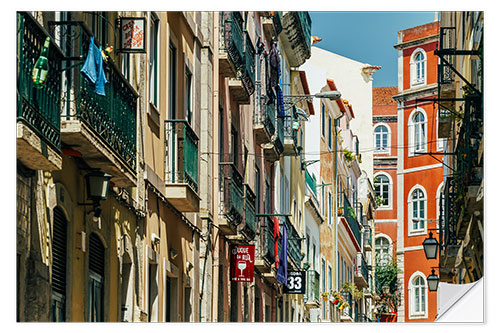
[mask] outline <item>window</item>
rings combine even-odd
[[[149,77],[150,81],[149,98],[151,103],[158,109],[159,107],[158,99],[159,97],[159,81],[158,77],[159,69],[159,63],[158,59],[159,53],[159,21],[157,17],[152,13],[151,20],[150,29],[149,62]]]
[[[332,223],[332,196],[330,191],[328,191],[328,213],[327,211],[328,217],[328,225],[331,225]]]
[[[374,133],[375,151],[376,153],[381,152],[389,152],[389,132],[388,128],[384,125],[379,125],[375,127]]]
[[[424,275],[419,272],[415,272],[410,279],[410,317],[415,316],[421,317],[426,315],[427,309],[426,303],[427,297],[427,291],[425,279]]]
[[[184,80],[185,82],[184,92],[185,100],[185,115],[186,119],[191,126],[193,121],[192,116],[193,115],[192,108],[192,74],[188,67],[186,65],[185,72]]]
[[[390,201],[390,188],[391,183],[388,176],[387,176],[383,174],[380,174],[374,177],[374,185],[375,195],[379,197],[380,198],[382,203],[379,206],[379,208],[389,207],[391,206]]]
[[[329,264],[328,267],[328,284],[329,290],[333,290],[333,283],[332,268]]]
[[[325,137],[326,118],[325,113],[325,104],[323,103],[321,103],[321,132],[323,137]]]
[[[332,148],[332,121],[331,116],[328,116],[328,146],[331,151]]]
[[[56,322],[65,321],[66,303],[66,267],[67,245],[67,221],[64,213],[61,208],[56,206],[53,211],[53,225],[52,246],[53,250],[52,267],[52,321]]]
[[[444,148],[444,138],[439,138],[439,114],[446,114],[444,113],[448,111],[446,110],[440,110],[436,118],[436,150],[438,151],[442,151]]]
[[[104,320],[103,314],[104,302],[103,303],[104,287],[104,281],[105,259],[104,257],[105,249],[99,237],[95,233],[91,233],[89,237],[89,273],[88,290],[88,303],[87,322],[103,322]]]
[[[321,262],[321,273],[322,285],[321,283],[322,291],[325,292],[326,290],[326,264],[324,259],[322,259]],[[326,318],[326,311],[327,301],[326,303],[323,299],[323,318],[327,319]]]
[[[426,80],[426,55],[424,49],[418,49],[413,52],[410,62],[410,68],[411,86],[415,86],[425,84]]]
[[[392,254],[390,250],[391,247],[389,239],[383,236],[378,236],[375,240],[375,253],[376,257],[375,257],[377,264],[381,264],[383,265],[389,263],[390,259],[392,258]]]
[[[169,110],[170,108],[169,117],[171,119],[176,119],[177,98],[176,95],[177,90],[176,86],[177,78],[177,50],[172,41],[169,46],[169,105]]]
[[[426,151],[426,132],[427,122],[425,113],[421,110],[415,109],[410,116],[409,125],[409,153],[412,154],[416,152],[422,152]]]
[[[411,192],[409,203],[410,214],[409,215],[411,220],[410,223],[410,232],[418,232],[425,231],[426,199],[423,190],[418,188]]]
[[[436,194],[436,218],[441,224],[442,225],[436,224],[436,228],[444,229],[444,206],[442,206],[443,202],[441,198],[443,194],[444,187],[444,183],[442,182],[438,187]],[[441,212],[441,208],[443,208],[443,212]],[[437,230],[438,233],[441,230]],[[440,216],[443,215],[442,217]]]

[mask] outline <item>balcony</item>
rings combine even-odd
[[[278,160],[284,149],[284,123],[283,118],[276,118],[276,127],[274,135],[271,143],[267,143],[262,145],[264,152],[264,157],[266,161],[270,162],[274,162]]]
[[[243,18],[239,12],[221,12],[220,36],[219,53],[219,72],[225,77],[236,77],[237,75],[238,69],[242,67],[244,63],[243,42],[243,32],[242,28],[243,22]]]
[[[288,257],[293,265],[294,265],[296,269],[300,269],[301,263],[303,257],[301,253],[301,240],[298,233],[296,229],[287,216],[280,216],[280,224],[285,225],[286,223],[287,229],[287,235],[288,239],[287,246],[287,251]],[[283,230],[283,227],[280,229]]]
[[[61,66],[64,56],[59,47],[51,41],[48,58],[50,68],[45,86],[40,89],[34,88],[31,76],[32,70],[36,61],[40,55],[48,32],[42,27],[28,13],[18,12],[17,17],[17,76],[17,123],[16,150],[17,158],[27,167],[34,170],[60,170],[62,166],[60,124],[62,82],[61,77]]]
[[[165,194],[168,201],[180,212],[198,212],[200,199],[198,193],[198,186],[199,170],[198,166],[199,160],[198,144],[199,140],[189,123],[185,120],[165,120],[165,168],[166,172],[165,177],[166,185]]]
[[[276,106],[273,104],[268,105],[262,104],[259,111],[255,114],[253,127],[255,136],[255,140],[258,145],[266,144],[271,142],[276,129]]]
[[[255,205],[256,199],[255,195],[247,183],[244,186],[244,212],[245,210],[244,219],[245,223],[243,228],[241,231],[247,238],[249,241],[253,240],[256,234],[256,218]]]
[[[290,115],[284,116],[284,148],[283,155],[288,156],[295,156],[299,153],[298,140],[298,130],[300,127],[300,123],[297,118],[296,110],[294,106],[290,111]]]
[[[243,180],[242,176],[233,163],[220,164],[221,176],[220,176],[223,182],[222,190],[223,214],[225,218],[220,220],[219,227],[226,235],[237,235],[237,226],[243,222],[244,213]]]
[[[281,20],[281,14],[278,12],[274,12],[274,14],[264,17],[261,18],[263,29],[267,40],[272,40],[273,38],[277,39],[283,28],[282,29]]]
[[[105,86],[105,96],[97,95],[92,87],[83,77],[80,73],[81,65],[66,71],[68,81],[71,87],[66,97],[69,102],[61,120],[61,139],[64,144],[81,153],[83,160],[92,168],[97,168],[113,176],[112,180],[118,187],[130,187],[135,186],[136,180],[137,100],[139,96],[123,76],[110,57],[107,61],[103,61],[105,75],[108,82]],[[71,59],[85,59],[89,48],[91,32],[82,21],[71,21],[69,22],[50,22],[54,25],[62,25],[61,31],[65,31],[72,39],[68,46],[74,54]],[[98,40],[94,41],[98,46]]]
[[[313,270],[308,270],[306,273],[306,285],[305,306],[308,308],[318,308],[321,306],[320,291],[319,287],[320,281],[320,275],[317,271]]]
[[[344,218],[345,218],[350,229],[359,246],[362,244],[361,241],[361,231],[360,226],[356,218],[350,213],[355,211],[352,207],[346,195],[344,193],[344,205],[343,209],[344,213]]]
[[[234,99],[240,104],[250,104],[250,97],[253,93],[255,89],[255,51],[250,38],[247,32],[243,30],[243,19],[240,12],[223,12],[221,16],[221,32],[219,52],[219,63],[220,73],[224,76],[230,78],[228,82],[229,88]]]
[[[259,256],[256,256],[255,264],[255,268],[259,270],[262,273],[269,273],[272,265],[275,261],[274,236],[274,222],[271,216],[266,216],[262,217],[260,229],[260,239]]]
[[[286,53],[289,64],[292,67],[298,67],[305,63],[306,60],[310,58],[311,54],[311,20],[308,12],[296,12],[288,11],[281,18],[284,35],[281,40],[284,52]]]
[[[360,290],[369,286],[369,278],[368,267],[364,258],[364,256],[362,252],[358,252],[356,258],[356,264],[355,268],[354,281],[356,285]]]

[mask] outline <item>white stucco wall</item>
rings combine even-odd
[[[372,123],[372,82],[368,76],[362,72],[362,68],[368,65],[316,47],[312,47],[312,55],[301,68],[306,71],[310,88],[312,94],[319,92],[322,87],[326,85],[326,79],[328,78],[333,80],[337,88],[341,93],[343,99],[347,99],[352,106],[355,117],[350,123],[350,127],[353,133],[357,135],[359,140],[359,148],[362,155],[361,169],[366,171],[369,179],[373,179],[373,144]],[[317,114],[312,117],[308,129],[306,133],[320,133],[320,103],[318,99],[314,99],[314,106]],[[319,139],[313,138],[309,134],[307,140],[310,144],[306,144],[306,151],[319,151]],[[319,175],[319,164],[317,167]],[[311,167],[310,171],[314,171]]]

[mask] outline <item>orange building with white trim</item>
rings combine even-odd
[[[434,321],[436,314],[436,292],[429,291],[426,278],[431,272],[432,267],[438,267],[438,260],[426,260],[422,244],[430,231],[436,235],[437,221],[439,214],[437,199],[442,188],[443,176],[443,142],[438,139],[437,119],[439,107],[432,99],[437,97],[437,79],[438,57],[433,54],[438,45],[440,22],[435,22],[403,30],[398,32],[398,44],[394,46],[398,51],[398,93],[394,98],[397,103],[397,144],[398,148],[397,171],[397,207],[403,207],[397,211],[398,226],[396,246],[398,268],[402,271],[399,275],[401,302],[398,308],[398,322]]]

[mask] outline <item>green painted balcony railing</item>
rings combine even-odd
[[[244,52],[244,68],[241,72],[241,79],[246,90],[249,95],[253,94],[255,90],[255,50],[253,46],[251,41],[250,36],[246,30],[244,33],[244,41],[245,45]]]
[[[270,105],[265,105],[264,110],[264,116],[263,123],[266,127],[269,133],[272,135],[275,133],[276,127],[275,122],[276,124],[276,106],[273,104],[268,104]]]
[[[352,232],[359,245],[361,246],[361,236],[360,227],[358,222],[350,213],[350,207],[352,210],[352,207],[346,195],[344,193],[344,207],[343,209],[344,213],[344,217],[345,217]],[[354,209],[351,211],[355,211]]]
[[[306,294],[307,302],[320,302],[320,276],[319,272],[316,271],[311,269],[306,272]]]
[[[274,143],[275,146],[280,154],[283,152],[284,148],[284,121],[283,117],[278,117],[276,120],[276,137]]]
[[[224,206],[224,214],[233,225],[238,225],[243,222],[244,212],[244,195],[243,178],[233,163],[227,162],[227,164],[221,164],[220,167],[222,171],[223,182]]]
[[[306,168],[305,173],[305,180],[306,184],[311,190],[314,194],[315,195],[316,195],[317,187],[317,182],[315,176],[310,174]]]
[[[297,115],[295,107],[293,107],[293,108],[289,110],[289,115],[288,115],[284,117],[284,137],[287,139],[292,139],[295,146],[297,146],[297,139],[298,141],[297,135],[297,131],[293,129],[293,124],[297,121]]]
[[[44,87],[40,89],[34,88],[31,76],[32,70],[36,61],[41,53],[45,39],[49,34],[42,26],[27,13],[23,12],[17,12],[17,19],[17,120],[26,124],[48,144],[57,151],[60,151],[61,144],[60,135],[61,91],[61,69],[64,56],[59,47],[52,41],[49,50],[48,60],[49,62],[49,70],[46,83]]]
[[[287,225],[287,232],[288,239],[287,248],[288,256],[297,267],[301,267],[300,266],[302,260],[301,251],[301,242],[299,238],[299,234],[287,216],[280,217],[282,223]]]
[[[311,46],[311,32],[312,22],[308,11],[300,11],[298,12],[300,23],[301,23],[302,31],[304,35],[304,40],[305,40],[309,50],[310,50]]]
[[[263,237],[262,242],[263,246],[262,253],[263,257],[271,264],[275,261],[274,238],[274,223],[273,218],[265,215],[263,223]]]
[[[92,86],[80,73],[83,60],[76,68],[66,71],[68,81],[76,93],[75,98],[71,100],[76,107],[76,114],[68,107],[63,115],[63,119],[77,118],[86,124],[96,136],[103,140],[131,169],[136,170],[136,158],[137,122],[136,115],[138,94],[114,63],[110,56],[103,64],[107,84],[105,86],[105,96],[97,95]],[[49,22],[54,25],[58,25],[64,34],[64,38],[68,40],[66,47],[70,50],[70,57],[74,59],[86,59],[89,50],[90,38],[93,34],[83,21],[64,21],[62,22]],[[94,43],[99,47],[99,41],[95,38]],[[68,69],[74,67],[69,65]]]
[[[199,139],[189,124],[186,120],[165,120],[165,139],[166,155],[167,159],[166,164],[166,183],[178,183],[187,184],[191,186],[195,192],[198,192],[199,167],[198,169],[199,156],[198,145]]]
[[[359,252],[358,251],[357,256],[356,273],[362,276],[368,284],[369,279],[368,275],[369,277],[368,267],[364,258],[364,257],[363,253]]]
[[[223,28],[221,30],[222,34],[221,39],[223,41],[222,45],[224,49],[226,49],[229,55],[230,59],[235,66],[237,70],[241,70],[245,66],[244,49],[244,41],[242,25],[243,25],[243,18],[240,12],[235,11],[231,12],[222,12],[222,20],[221,24]]]
[[[256,199],[255,195],[248,185],[246,183],[245,188],[245,226],[243,230],[248,236],[251,240],[255,237],[256,229],[256,220],[255,203]]]

